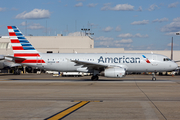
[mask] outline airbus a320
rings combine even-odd
[[[139,54],[133,53],[129,53],[109,54],[105,54],[101,53],[97,54],[58,54],[54,54],[41,53],[36,50],[32,45],[25,37],[19,29],[15,26],[7,26],[14,54],[13,58],[15,63],[23,64],[24,65],[28,66],[37,67],[41,69],[57,71],[62,72],[84,72],[91,73],[92,75],[91,80],[98,80],[100,75],[102,75],[106,77],[119,78],[125,77],[127,71],[128,72],[160,72],[171,71],[177,68],[177,64],[166,56],[158,54],[151,54],[144,53],[146,54],[137,53]],[[156,80],[156,78],[153,74],[152,80]]]

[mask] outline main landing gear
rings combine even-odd
[[[94,70],[93,73],[92,78],[91,76],[91,80],[95,81],[99,80],[99,75],[98,77],[99,71],[98,70]]]
[[[156,81],[155,73],[152,73],[152,81]]]
[[[99,76],[97,75],[94,76],[93,77],[92,75],[91,80],[95,81],[99,80]]]
[[[21,71],[19,69],[15,69],[14,71],[14,75],[20,75]]]

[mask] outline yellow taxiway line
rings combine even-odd
[[[44,120],[59,120],[65,117],[78,109],[89,103],[91,101],[80,101],[80,102],[62,111]]]

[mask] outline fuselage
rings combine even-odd
[[[48,53],[50,54],[44,54],[42,53],[40,54],[41,58],[39,59],[42,59],[46,62],[44,63],[26,63],[25,65],[33,66],[48,70],[51,70],[63,72],[64,71],[69,72],[74,71],[78,71],[78,68],[82,68],[83,67],[82,65],[78,65],[70,60],[86,61],[85,62],[93,63],[97,63],[103,65],[108,65],[109,67],[113,66],[117,66],[125,68],[127,72],[158,72],[171,71],[177,68],[177,64],[169,59],[168,57],[162,55],[156,54],[142,54],[140,53],[136,54],[132,53],[114,54],[67,54],[54,54]]]

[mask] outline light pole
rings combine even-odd
[[[171,48],[171,60],[173,60],[173,38],[172,36]]]
[[[176,33],[176,35],[180,35],[180,33]]]
[[[171,60],[173,60],[173,38],[172,36],[171,48]],[[180,35],[180,33],[176,33],[176,35]]]

